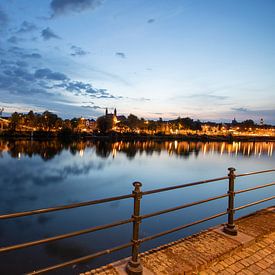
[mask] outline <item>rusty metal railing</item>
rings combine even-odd
[[[132,240],[128,243],[104,250],[82,257],[55,265],[31,272],[26,274],[41,274],[83,262],[130,247],[132,248],[131,258],[126,267],[127,273],[135,275],[142,274],[142,266],[139,259],[139,246],[143,243],[160,237],[225,215],[228,215],[228,220],[224,227],[224,232],[231,235],[237,235],[237,229],[234,223],[234,215],[236,211],[264,202],[275,199],[275,196],[273,196],[237,207],[234,207],[234,201],[235,195],[275,185],[275,182],[265,184],[241,190],[235,191],[235,182],[236,178],[258,174],[275,172],[275,169],[265,170],[241,174],[235,174],[235,168],[228,168],[229,172],[227,176],[184,184],[146,191],[141,191],[142,184],[139,182],[133,182],[134,189],[131,194],[71,204],[48,208],[39,209],[9,214],[4,214],[0,215],[0,220],[9,219],[33,215],[42,214],[50,212],[59,211],[114,201],[132,198],[134,199],[134,204],[132,217],[128,219],[77,231],[34,241],[4,247],[0,247],[0,253],[3,253],[51,242],[73,237],[130,223],[133,224]],[[202,200],[185,204],[179,206],[158,211],[151,213],[140,215],[141,201],[143,196],[178,189],[215,182],[224,180],[228,180],[228,193]],[[228,197],[228,206],[227,210],[209,217],[199,220],[140,239],[139,235],[140,227],[142,220],[167,213],[220,199]]]

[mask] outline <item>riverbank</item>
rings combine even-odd
[[[188,141],[209,142],[213,141],[218,142],[262,142],[275,141],[275,136],[248,136],[226,135],[200,135],[196,134],[180,135],[163,135],[159,134],[151,135],[140,134],[126,133],[119,133],[113,132],[107,135],[107,134],[72,133],[72,132],[64,133],[66,132],[52,132],[41,131],[37,132],[4,132],[0,133],[0,139],[21,139],[44,140],[58,139],[63,140],[99,140],[122,141],[146,141],[150,140],[157,141]]]
[[[222,232],[223,225],[217,226],[188,237],[159,247],[140,254],[141,261],[144,275],[175,274],[202,274],[200,275],[212,274],[275,274],[275,206],[259,211],[236,220],[236,224],[238,227],[238,235],[233,237]],[[125,267],[130,258],[128,258],[81,274],[79,275],[89,275],[94,274],[103,275],[126,275]]]

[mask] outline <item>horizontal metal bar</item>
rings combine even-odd
[[[139,218],[144,219],[152,217],[163,214],[182,209],[187,208],[192,206],[197,205],[208,202],[219,199],[223,198],[228,196],[228,194],[223,194],[225,195],[222,195],[199,201],[186,204],[176,207],[164,210],[159,211],[152,213],[143,215]]]
[[[68,266],[76,264],[90,260],[95,258],[98,257],[115,252],[129,247],[132,246],[132,243],[129,243],[122,245],[114,247],[115,248],[105,250],[98,252],[82,257],[72,260],[59,264],[45,268],[35,271],[26,274],[28,275],[41,274]]]
[[[252,175],[264,173],[275,172],[275,169],[268,169],[270,170],[266,170],[251,172],[241,174],[237,174],[234,176],[239,177]]]
[[[253,187],[241,190],[235,191],[235,194],[238,194],[251,191],[267,187],[275,185],[275,182],[271,182],[271,183],[266,184]]]
[[[90,233],[101,230],[118,226],[132,222],[134,220],[132,217],[131,219],[119,221],[117,222],[105,225],[98,226],[87,229],[81,230],[74,232],[60,235],[43,239],[35,241],[28,242],[26,243],[9,246],[0,248],[0,253],[7,252],[33,246],[51,242],[59,240],[77,236],[84,234]]]
[[[227,211],[220,213],[204,219],[200,220],[197,221],[192,223],[177,227],[173,229],[168,230],[154,235],[144,238],[140,240],[140,243],[144,243],[144,242],[152,240],[156,238],[161,237],[168,234],[184,229],[197,224],[222,216],[227,214]]]
[[[256,205],[260,203],[265,202],[270,200],[275,199],[275,196],[274,196],[264,199],[251,203],[235,208],[233,209],[236,211],[246,208],[251,206]]]
[[[142,195],[147,195],[151,194],[156,193],[167,191],[183,188],[193,186],[202,184],[206,183],[219,181],[223,180],[228,179],[228,176],[223,177],[217,178],[206,180],[195,182],[179,185],[163,188],[150,190],[148,191],[142,192]]]
[[[49,208],[39,209],[27,211],[0,215],[0,219],[6,219],[15,218],[32,215],[41,214],[50,212],[63,210],[92,205],[104,203],[119,200],[125,199],[133,197],[132,193],[127,195],[125,195],[114,197],[113,197],[102,199],[77,203],[66,205],[54,207]]]

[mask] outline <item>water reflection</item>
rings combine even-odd
[[[187,158],[191,155],[208,154],[218,153],[221,155],[226,155],[258,156],[264,155],[272,158],[274,142],[235,142],[231,143],[221,142],[198,142],[176,141],[167,141],[163,142],[151,141],[139,141],[125,142],[121,141],[117,142],[101,141],[82,141],[67,143],[63,143],[57,140],[45,141],[32,141],[28,140],[8,141],[0,140],[0,158],[6,151],[12,158],[31,157],[38,155],[45,161],[53,159],[55,156],[60,154],[63,150],[67,150],[73,155],[79,154],[82,158],[86,149],[91,148],[95,149],[96,155],[102,158],[107,158],[111,155],[115,159],[117,152],[124,153],[130,159],[135,158],[136,155],[144,153],[147,155],[151,155],[155,153],[161,154],[162,152],[166,152],[170,155],[174,155]]]
[[[66,204],[131,193],[133,181],[138,180],[143,183],[143,190],[147,190],[222,176],[226,175],[228,167],[236,167],[238,172],[244,172],[268,169],[274,167],[273,142],[262,143],[244,142],[229,143],[221,142],[195,142],[173,141],[160,142],[154,141],[113,142],[103,141],[83,141],[63,143],[57,140],[45,141],[32,141],[28,140],[6,141],[0,140],[0,205],[1,213],[9,213]],[[104,204],[35,216],[0,221],[1,246],[5,246],[39,239],[127,219],[132,215],[132,200],[123,200]],[[131,225],[125,225],[120,227],[81,236],[67,240],[0,255],[1,274],[18,274],[58,263],[128,242],[131,237]],[[170,192],[146,196],[142,200],[142,213],[149,213],[227,193],[227,181],[223,181]],[[218,213],[227,208],[226,198],[209,203],[145,220],[141,226],[141,237],[145,237]],[[182,232],[146,243],[141,247],[142,251],[197,232],[212,225],[225,222],[226,216],[188,229]],[[52,274],[78,274],[85,270],[128,256],[130,250],[93,260],[83,266],[70,267]],[[250,194],[244,193],[236,197],[236,207],[250,202],[268,197],[274,192],[274,186],[267,189],[260,189]],[[274,181],[274,174],[263,174],[254,177],[238,179],[236,188],[241,189]],[[240,215],[271,205],[271,201],[245,210]],[[14,266],[15,257],[17,262]]]

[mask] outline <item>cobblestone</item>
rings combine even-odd
[[[268,275],[275,274],[275,214],[274,207],[267,210],[263,210],[249,216],[240,219],[236,221],[240,233],[237,237],[229,236],[215,229],[211,229],[189,237],[148,251],[140,255],[141,262],[144,269],[144,275],[150,275],[154,274],[159,275],[184,275],[199,275],[218,274],[227,275],[232,274],[251,275],[255,274]],[[116,263],[87,272],[79,275],[88,275],[92,274],[105,275],[121,275],[126,273],[124,267],[128,261],[120,262],[120,266]]]
[[[239,258],[239,260],[233,263],[232,261],[228,261],[229,259],[222,260],[214,265],[209,266],[206,270],[203,270],[203,272],[213,274],[222,274],[223,271],[232,271],[236,273],[243,274],[275,274],[275,252],[274,250],[270,253],[268,258],[264,256],[263,252],[268,245],[275,243],[275,232],[265,236],[262,240],[260,240],[253,245],[253,249],[250,247],[245,248],[241,251],[235,253],[230,259],[235,259]],[[223,269],[218,271],[216,268],[217,265],[222,266]],[[231,262],[233,264],[228,265],[227,262]],[[269,241],[272,240],[272,243]]]

